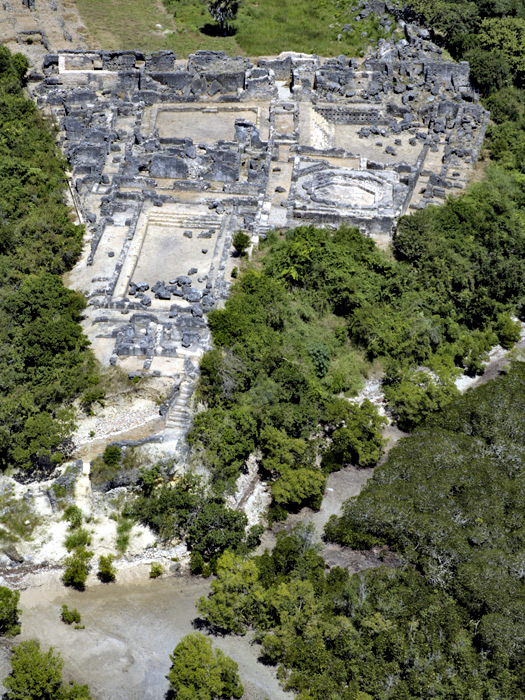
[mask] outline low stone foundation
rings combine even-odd
[[[41,75],[33,74],[30,88],[40,108],[58,123],[60,144],[71,163],[71,193],[81,219],[86,223],[88,250],[70,278],[89,298],[87,331],[101,360],[133,370],[166,373],[190,382],[200,356],[210,344],[205,314],[226,299],[234,265],[230,239],[237,229],[250,232],[254,244],[271,229],[307,224],[339,226],[343,221],[360,228],[364,234],[387,242],[399,215],[441,201],[448,194],[464,187],[481,146],[488,119],[469,83],[468,64],[444,61],[440,49],[407,26],[404,39],[395,43],[384,41],[365,60],[286,54],[254,64],[245,58],[228,58],[224,53],[201,51],[180,62],[171,51],[147,55],[140,52],[63,51],[45,56]]]

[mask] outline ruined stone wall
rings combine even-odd
[[[445,62],[439,49],[407,25],[404,39],[396,43],[384,41],[362,61],[289,53],[253,64],[247,58],[228,58],[224,53],[201,51],[180,62],[171,51],[147,55],[137,51],[120,52],[69,50],[47,55],[40,71],[32,72],[30,88],[40,108],[57,122],[61,145],[71,165],[71,193],[87,229],[87,252],[74,272],[75,283],[89,298],[87,330],[101,359],[132,371],[168,374],[183,383],[167,418],[167,426],[182,434],[189,418],[187,404],[199,357],[210,344],[205,314],[226,298],[234,264],[230,239],[239,228],[251,233],[254,244],[271,229],[307,223],[335,226],[346,221],[379,240],[388,240],[399,215],[441,200],[450,192],[464,187],[478,154],[488,119],[468,81],[468,65]]]

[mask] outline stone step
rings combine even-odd
[[[188,406],[195,387],[191,381],[183,381],[180,386],[178,395],[168,412],[166,419],[166,428],[176,429],[184,433],[188,427],[191,420],[191,413]]]
[[[218,228],[220,224],[220,220],[217,216],[213,217],[209,216],[195,217],[191,217],[182,214],[160,213],[154,213],[149,215],[148,223],[163,226],[170,226],[182,228],[194,229],[201,228],[201,229]]]

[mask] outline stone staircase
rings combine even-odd
[[[166,419],[166,430],[173,434],[174,433],[173,437],[181,438],[185,435],[190,426],[191,420],[191,412],[189,406],[194,389],[194,382],[188,379],[186,379],[181,382],[177,396],[174,402],[170,406]]]
[[[193,216],[180,212],[160,212],[152,212],[149,214],[148,223],[152,225],[174,228],[202,229],[219,228],[221,221],[221,217],[217,215],[209,216],[205,215],[197,216]]]

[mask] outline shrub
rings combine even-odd
[[[75,608],[69,609],[67,605],[63,603],[61,610],[61,618],[63,622],[69,625],[76,623],[76,625],[80,625],[81,621],[81,615],[79,611]]]
[[[52,648],[45,653],[40,650],[40,644],[35,640],[25,641],[14,647],[11,659],[12,672],[3,682],[7,692],[5,697],[9,700],[92,700],[89,689],[87,685],[80,686],[75,683],[64,685],[62,679],[63,662],[59,654],[54,652]]]
[[[93,556],[93,552],[85,550],[82,546],[75,550],[71,556],[67,557],[65,561],[66,567],[62,579],[66,586],[70,586],[79,590],[84,590],[90,566],[90,563]]]
[[[498,319],[496,327],[496,331],[499,342],[503,348],[508,349],[512,348],[514,344],[520,340],[520,335],[521,327],[519,323],[515,322],[506,314],[502,314]]]
[[[191,475],[185,475],[171,487],[163,485],[157,488],[153,485],[156,479],[145,479],[143,483],[144,494],[139,496],[137,500],[127,506],[124,511],[124,515],[135,519],[152,529],[163,540],[182,536],[189,519],[202,503],[202,491],[200,479]],[[144,479],[147,473],[142,473]]]
[[[57,498],[64,498],[67,494],[67,490],[64,484],[54,483],[56,484],[53,484],[52,488]]]
[[[187,542],[190,548],[199,552],[206,562],[217,556],[227,549],[236,549],[243,541],[245,537],[245,528],[247,524],[247,516],[227,507],[221,502],[206,503],[188,528],[187,535]]]
[[[244,690],[239,678],[237,664],[220,650],[213,650],[211,641],[199,633],[186,635],[175,648],[173,654],[169,656],[172,664],[168,674],[171,692],[175,698],[199,698],[199,700],[212,700],[219,697],[225,700],[242,697]]]
[[[121,460],[122,454],[121,448],[116,445],[108,445],[105,449],[102,457],[105,465],[112,467],[119,465]]]
[[[248,248],[250,244],[251,240],[250,236],[242,231],[239,231],[234,234],[232,241],[233,246],[238,256],[242,256]]]
[[[149,575],[149,578],[154,579],[155,579],[161,576],[165,573],[164,568],[160,563],[156,562],[155,562],[151,564]]]
[[[118,551],[122,554],[126,551],[129,545],[130,537],[130,533],[132,529],[133,525],[132,520],[124,516],[119,516],[117,520],[117,532],[116,547]]]
[[[64,511],[63,519],[69,521],[69,526],[72,531],[80,527],[82,523],[83,517],[82,511],[78,506],[74,505],[68,505]]]
[[[211,575],[211,568],[209,564],[205,562],[203,557],[199,551],[195,550],[191,551],[190,564],[190,569],[193,575],[201,575],[206,578]]]
[[[91,545],[91,536],[89,532],[84,528],[78,528],[74,530],[66,537],[65,544],[66,549],[70,552],[75,549],[79,547],[83,547]]]
[[[102,555],[99,559],[99,566],[97,575],[100,581],[106,583],[114,582],[116,578],[117,571],[115,566],[113,566],[113,562],[115,558],[112,554],[106,556]]]
[[[0,634],[4,636],[14,636],[20,632],[19,615],[18,603],[20,598],[20,593],[17,591],[13,591],[6,587],[0,585]]]

